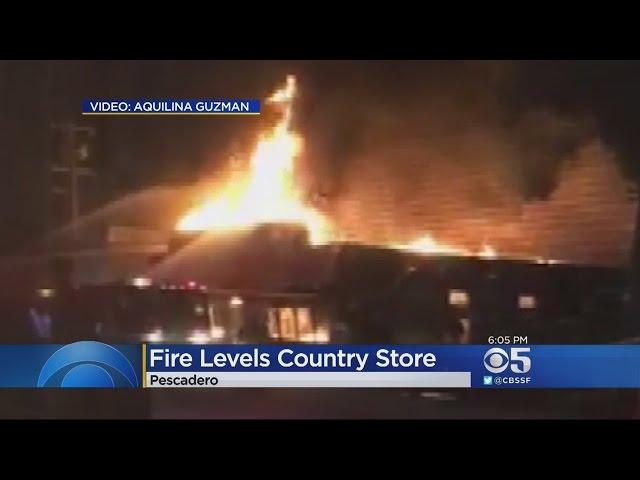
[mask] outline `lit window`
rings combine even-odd
[[[152,283],[150,278],[144,277],[136,277],[132,279],[131,280],[131,285],[138,288],[145,288],[151,286]]]
[[[230,306],[233,307],[239,307],[243,305],[243,303],[244,303],[242,298],[238,296],[233,296],[230,300]]]
[[[288,308],[280,308],[280,316],[281,338],[287,340],[295,340],[297,336],[295,309],[286,307]]]
[[[449,290],[449,304],[452,305],[462,307],[468,306],[469,302],[469,297],[467,292],[463,290]]]
[[[267,312],[268,316],[268,320],[267,325],[268,327],[269,337],[273,339],[277,339],[280,337],[279,328],[278,313],[278,309],[274,308],[269,308]]]
[[[518,307],[521,309],[535,309],[536,307],[536,297],[532,295],[526,294],[520,294],[518,298]]]
[[[301,307],[297,309],[298,331],[300,336],[313,332],[313,321],[312,321],[310,308],[306,307]]]
[[[308,343],[327,343],[329,340],[329,329],[325,326],[315,326],[311,308],[307,307],[280,307],[280,308],[267,308],[267,327],[270,338],[287,341],[296,341]]]
[[[49,288],[39,288],[37,292],[39,297],[44,298],[50,298],[54,296],[55,295],[55,291],[53,289]]]

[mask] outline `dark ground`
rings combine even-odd
[[[141,390],[16,390],[0,390],[0,418],[63,418],[239,419],[522,419],[634,418],[636,409],[635,391],[618,392],[602,390],[564,390],[560,391],[526,390],[403,391],[388,389],[291,389]]]

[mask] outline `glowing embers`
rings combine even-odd
[[[430,234],[428,233],[408,243],[402,244],[396,243],[389,245],[389,247],[411,253],[430,255],[461,256],[468,257],[475,257],[488,260],[493,260],[499,257],[496,248],[484,242],[478,250],[473,250],[448,244],[437,240]]]
[[[459,248],[436,241],[431,235],[425,233],[425,235],[407,244],[396,244],[390,245],[390,247],[412,253],[442,255],[465,256],[471,255],[469,251],[463,248]]]

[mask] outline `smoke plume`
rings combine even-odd
[[[400,64],[391,81],[372,83],[354,73],[350,78],[349,100],[337,84],[316,116],[315,124],[304,126],[308,144],[306,167],[310,188],[322,192],[327,200],[325,208],[346,240],[383,244],[406,243],[428,233],[441,242],[477,251],[482,244],[492,245],[500,254],[615,265],[625,264],[629,257],[637,202],[635,192],[619,170],[615,152],[600,138],[592,120],[583,114],[560,113],[550,106],[522,109],[509,105],[509,87],[513,81],[513,68],[506,64],[464,62],[426,67],[410,77],[411,65]]]

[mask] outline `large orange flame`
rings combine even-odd
[[[463,256],[470,255],[469,251],[465,249],[452,246],[438,242],[429,234],[425,234],[425,235],[407,244],[394,244],[390,247],[414,253],[449,255],[461,255]]]
[[[474,251],[461,247],[457,247],[436,241],[430,234],[426,234],[421,237],[407,244],[393,244],[389,247],[413,253],[434,255],[469,256],[476,256],[485,259],[493,259],[497,258],[497,252],[493,247],[485,243],[483,243],[479,251]]]
[[[285,86],[277,91],[267,99],[267,103],[283,108],[282,117],[275,127],[260,138],[251,159],[250,167],[245,174],[228,182],[225,186],[202,205],[194,209],[179,221],[177,229],[182,231],[233,230],[244,229],[265,223],[290,223],[304,225],[308,231],[311,243],[318,244],[328,241],[330,233],[329,223],[324,215],[304,202],[302,193],[297,187],[294,170],[295,162],[302,149],[302,138],[290,129],[293,103],[296,93],[296,77],[288,76]]]
[[[325,215],[303,201],[304,196],[297,185],[295,174],[295,162],[302,150],[302,138],[291,129],[291,121],[294,100],[296,96],[296,78],[288,75],[285,86],[275,91],[267,100],[267,104],[281,109],[282,115],[279,122],[274,127],[259,138],[247,170],[230,176],[221,189],[215,192],[201,205],[191,210],[178,222],[177,229],[183,231],[223,231],[249,229],[263,223],[291,223],[306,226],[311,244],[317,245],[337,239],[335,230]],[[441,255],[474,256],[491,259],[498,255],[491,246],[483,244],[480,251],[475,252],[436,241],[431,235],[427,234],[408,244],[393,244],[389,247],[416,253]]]

